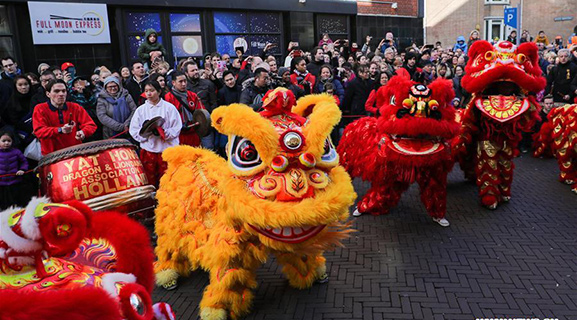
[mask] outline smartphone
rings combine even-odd
[[[218,61],[217,66],[217,68],[219,72],[223,72],[225,71],[227,67],[226,66],[226,61]]]
[[[434,45],[432,44],[428,44],[424,46],[424,48],[431,49],[435,48],[434,47]]]

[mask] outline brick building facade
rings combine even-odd
[[[416,17],[418,16],[419,8],[419,0],[400,0],[396,1],[364,0],[357,0],[357,4],[358,14],[363,15],[384,15],[393,16]]]
[[[462,35],[468,38],[471,31],[475,29],[479,30],[482,39],[506,39],[511,29],[505,27],[503,19],[505,6],[517,7],[521,0],[425,0],[425,16],[424,20],[426,43],[433,43],[440,40],[445,48],[454,44],[457,36]],[[527,29],[534,38],[540,30],[545,31],[549,39],[553,40],[556,36],[562,36],[565,42],[577,24],[577,12],[575,8],[575,0],[557,0],[553,1],[533,0],[524,0],[522,10],[522,29]]]
[[[423,26],[424,0],[395,0],[391,1],[371,0],[357,0],[356,35],[360,45],[368,34],[373,36],[372,45],[374,48],[384,37],[387,31],[393,33],[399,45],[400,49],[410,46],[412,42],[422,45],[423,39]]]

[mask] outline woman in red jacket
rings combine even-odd
[[[306,61],[301,57],[295,57],[291,62],[293,72],[291,75],[291,83],[295,84],[305,91],[305,95],[313,93],[314,85],[316,81],[316,77],[307,71],[306,66]]]
[[[389,78],[387,74],[388,73],[380,73],[379,77],[379,81],[380,82],[376,83],[375,87],[371,92],[365,104],[365,109],[373,115],[378,117],[378,110],[379,108],[382,104],[382,102],[377,100],[377,91],[378,91],[380,87],[384,87],[388,82]]]

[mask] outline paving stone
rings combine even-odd
[[[577,319],[577,196],[572,194],[569,187],[557,181],[558,169],[554,159],[535,159],[524,155],[514,160],[516,164],[512,201],[491,212],[479,206],[476,186],[463,180],[462,172],[456,167],[449,176],[447,214],[451,227],[443,228],[432,222],[420,201],[418,188],[414,185],[404,194],[398,206],[387,216],[362,216],[355,219],[354,227],[359,231],[345,242],[346,247],[326,253],[330,282],[307,290],[297,290],[289,287],[273,258],[257,271],[259,283],[251,313],[244,319],[361,319],[370,320],[393,319],[470,319],[490,317],[531,317],[567,319]],[[188,278],[180,280],[178,289],[168,292],[156,287],[153,296],[154,301],[166,301],[172,304],[179,319],[198,319],[198,306],[208,279],[207,273],[198,270]],[[355,188],[360,197],[367,191],[369,184],[355,179]]]

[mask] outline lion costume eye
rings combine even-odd
[[[245,138],[238,136],[232,136],[232,144],[229,150],[229,158],[232,164],[235,169],[243,171],[247,171],[253,169],[263,163],[258,152],[256,148],[253,143],[249,140]]]

